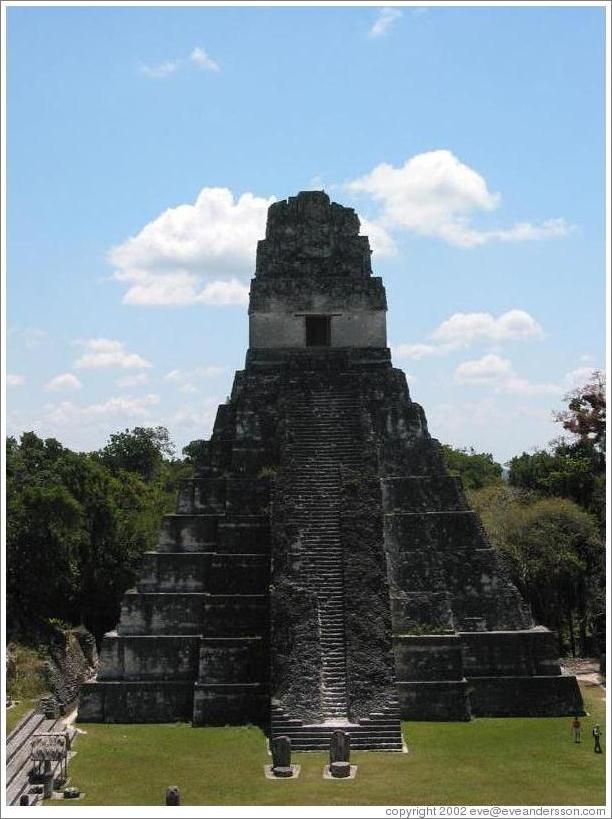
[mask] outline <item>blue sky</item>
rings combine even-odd
[[[234,371],[243,366],[247,340],[246,292],[268,204],[304,189],[325,189],[334,200],[356,208],[374,247],[373,266],[387,286],[389,339],[396,365],[407,371],[412,397],[424,406],[432,434],[444,442],[491,452],[501,460],[547,442],[560,432],[550,417],[569,389],[605,363],[604,11],[603,7],[254,7],[248,8],[8,7],[7,90],[7,433],[32,429],[78,449],[98,449],[113,431],[137,425],[165,424],[178,446],[209,435],[217,404],[230,392]]]

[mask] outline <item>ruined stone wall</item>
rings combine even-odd
[[[98,666],[98,656],[94,637],[86,629],[73,629],[75,630],[56,631],[54,640],[50,647],[50,659],[46,666],[46,675],[51,695],[44,700],[44,708],[55,708],[62,714],[77,701],[82,684],[94,675]]]

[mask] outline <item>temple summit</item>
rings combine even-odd
[[[448,474],[439,443],[429,435],[423,409],[411,400],[404,373],[392,365],[386,337],[386,294],[381,278],[372,275],[370,246],[355,213],[318,192],[304,192],[270,206],[265,238],[259,241],[249,307],[250,340],[244,369],[236,373],[230,399],[218,408],[214,429],[192,478],[181,485],[175,513],[164,517],[156,551],[145,552],[138,584],[124,595],[118,627],[103,638],[98,675],[81,687],[79,721],[117,723],[191,721],[194,726],[256,723],[269,725],[271,736],[289,736],[294,750],[327,749],[334,729],[347,731],[354,749],[402,750],[400,720],[465,720],[481,716],[557,716],[584,713],[576,678],[560,672],[556,634],[537,624],[490,544],[476,513],[469,508],[459,479]]]

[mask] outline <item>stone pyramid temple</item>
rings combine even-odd
[[[272,736],[289,735],[295,750],[327,748],[334,728],[349,731],[353,748],[402,750],[400,719],[467,720],[474,716],[553,716],[583,712],[576,679],[560,672],[555,634],[535,624],[465,497],[458,479],[448,474],[438,441],[430,437],[423,409],[411,400],[403,371],[393,368],[386,338],[386,293],[380,278],[372,276],[370,247],[354,211],[331,202],[324,192],[305,192],[270,206],[265,239],[258,243],[256,269],[250,292],[250,342],[244,369],[236,373],[231,398],[218,409],[213,433],[193,476],[180,490],[175,514],[165,516],[156,552],[146,552],[138,585],[124,595],[118,628],[104,637],[98,676],[82,687],[79,720],[128,723],[191,720],[193,725],[268,724]]]

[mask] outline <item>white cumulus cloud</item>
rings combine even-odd
[[[371,250],[378,256],[391,256],[397,254],[397,248],[393,239],[387,230],[379,223],[360,216],[360,234],[368,236]]]
[[[159,395],[150,394],[143,397],[135,398],[113,397],[103,402],[86,405],[78,405],[72,402],[66,401],[56,405],[47,405],[42,419],[44,423],[59,427],[75,424],[96,422],[102,419],[113,418],[138,418],[148,416],[149,408],[159,402]]]
[[[511,361],[494,354],[488,354],[479,359],[466,361],[458,365],[454,374],[455,380],[461,384],[471,386],[492,386],[499,392],[503,392],[524,395],[558,394],[561,389],[558,384],[550,383],[533,383],[516,375]]]
[[[428,337],[434,343],[405,343],[396,345],[393,349],[394,354],[401,358],[409,358],[417,360],[428,356],[443,355],[459,348],[465,348],[478,342],[501,343],[513,340],[536,340],[544,337],[543,329],[539,324],[528,312],[518,309],[512,309],[496,317],[487,312],[455,313],[439,325]]]
[[[190,55],[190,60],[201,69],[217,72],[221,71],[219,65],[206,53],[205,49],[196,46],[192,51]]]
[[[216,61],[212,59],[205,49],[199,46],[195,46],[192,50],[187,59],[179,58],[165,60],[160,63],[152,65],[140,63],[139,68],[140,73],[151,79],[162,79],[174,74],[186,68],[190,65],[194,65],[203,70],[218,72],[220,71],[220,67]]]
[[[184,204],[166,210],[137,233],[109,252],[109,260],[114,267],[114,278],[129,285],[123,299],[126,304],[155,305],[186,305],[200,302],[210,304],[244,304],[248,297],[248,287],[241,281],[253,273],[257,241],[264,236],[267,210],[275,197],[265,198],[246,193],[235,199],[231,191],[226,188],[202,188],[194,204]]]
[[[484,384],[497,383],[500,379],[504,379],[508,377],[512,374],[512,366],[511,361],[494,354],[488,354],[479,359],[467,361],[459,364],[455,371],[455,377],[458,382],[465,384]]]
[[[7,387],[16,387],[23,386],[25,382],[25,378],[24,375],[7,373],[6,376],[6,381]]]
[[[402,16],[402,12],[397,7],[384,7],[379,10],[378,15],[369,32],[369,37],[380,37],[387,33],[395,22]]]
[[[456,313],[442,323],[431,335],[432,340],[440,343],[457,344],[467,345],[477,340],[485,340],[495,342],[517,339],[527,339],[542,338],[544,334],[541,327],[530,314],[523,310],[517,309],[512,309],[495,318],[490,312]]]
[[[154,79],[158,79],[166,77],[176,72],[179,68],[181,64],[181,60],[167,60],[155,65],[149,65],[141,63],[139,67],[141,73],[150,78]]]
[[[72,373],[62,373],[52,378],[45,384],[44,389],[48,391],[75,390],[82,388],[82,384],[78,378]]]
[[[502,201],[499,193],[491,192],[484,177],[475,170],[459,160],[450,150],[443,149],[425,152],[411,157],[399,168],[386,163],[379,164],[369,173],[346,184],[349,191],[367,194],[382,207],[380,216],[376,221],[386,228],[404,229],[423,236],[436,237],[458,247],[473,247],[493,241],[520,241],[556,238],[567,235],[573,228],[562,218],[548,219],[538,224],[520,222],[510,227],[491,229],[480,229],[470,224],[474,213],[494,211]]]
[[[86,352],[76,360],[74,367],[81,369],[101,369],[106,368],[139,369],[149,368],[153,366],[139,354],[126,352],[124,343],[117,340],[101,338],[95,338],[80,342],[84,347]]]

